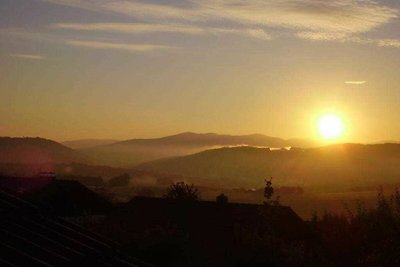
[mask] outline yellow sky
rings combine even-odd
[[[0,10],[0,136],[41,136],[58,140],[89,138],[105,138],[126,139],[138,137],[156,137],[185,131],[236,134],[260,133],[285,138],[317,138],[316,117],[328,112],[334,112],[342,118],[346,126],[342,141],[369,142],[400,139],[400,124],[398,120],[400,97],[400,39],[398,11],[400,7],[397,1],[319,1],[313,0],[291,1],[282,0],[262,1],[255,0],[247,1],[211,1],[199,0],[188,2],[106,1],[52,0],[20,1],[4,0]]]

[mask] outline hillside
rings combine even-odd
[[[51,140],[40,138],[29,138],[31,137],[22,138],[0,137],[0,163],[27,164],[61,163],[66,163],[79,162],[83,163],[88,161],[86,157],[76,151]]]
[[[61,143],[63,145],[70,148],[75,149],[83,149],[92,147],[108,145],[114,143],[118,142],[118,140],[110,139],[78,139],[80,140],[75,140],[65,141]]]
[[[365,145],[355,144],[341,144],[315,148],[303,149],[295,148],[288,150],[271,150],[267,148],[244,147],[220,148],[206,151],[192,155],[159,160],[139,165],[136,169],[184,176],[189,181],[204,185],[212,185],[228,187],[263,187],[263,178],[272,176],[277,186],[291,185],[326,187],[335,186],[345,188],[350,186],[371,185],[376,185],[399,182],[400,174],[400,144]]]
[[[287,140],[258,134],[237,136],[233,135],[221,135],[212,133],[202,134],[192,133],[188,132],[166,137],[150,139],[134,139],[92,148],[79,150],[83,153],[89,156],[99,164],[123,167],[132,167],[138,164],[153,160],[160,159],[166,157],[187,155],[199,152],[208,149],[229,146],[247,145],[252,146],[283,147],[310,147],[315,145],[312,141],[308,140],[294,139]]]
[[[0,174],[7,176],[26,177],[30,177],[37,176],[41,172],[54,172],[58,178],[71,177],[100,177],[105,180],[122,174],[128,172],[128,170],[121,169],[104,166],[96,166],[77,163],[62,163],[56,164],[52,163],[34,164],[27,164],[5,163],[0,163]]]

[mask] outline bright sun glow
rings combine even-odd
[[[321,136],[322,137],[329,140],[336,139],[342,136],[344,130],[343,123],[341,119],[341,118],[336,115],[332,114],[328,114],[321,117],[318,122],[318,129]]]

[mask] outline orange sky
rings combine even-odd
[[[341,116],[347,126],[342,141],[369,142],[400,139],[400,124],[398,120],[400,97],[400,40],[399,3],[395,1],[321,1],[313,0],[291,1],[283,0],[259,1],[222,1],[195,0],[190,2],[174,1],[102,1],[56,0],[4,0],[0,5],[0,136],[40,136],[58,140],[89,138],[106,138],[125,139],[137,137],[156,137],[185,131],[239,134],[258,133],[286,138],[317,138],[316,118],[325,112],[334,112]]]

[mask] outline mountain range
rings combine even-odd
[[[188,132],[160,138],[146,139],[133,139],[100,146],[77,150],[100,164],[128,168],[133,167],[138,164],[153,160],[169,157],[187,155],[213,148],[218,148],[228,146],[237,146],[241,145],[271,147],[311,147],[316,145],[315,141],[300,139],[289,139],[289,140],[257,134],[247,135],[223,135],[212,133],[200,134]]]
[[[277,186],[312,186],[317,187],[364,186],[376,186],[389,183],[395,184],[400,182],[400,144],[338,144],[326,146],[313,146],[313,141],[301,140],[286,140],[259,135],[234,136],[228,135],[185,133],[162,138],[150,139],[136,139],[81,149],[72,149],[51,140],[39,138],[20,138],[0,137],[0,173],[22,175],[37,174],[38,170],[52,170],[63,176],[70,175],[101,176],[107,179],[126,172],[132,174],[132,177],[175,177],[200,185],[232,188],[239,187],[263,187],[264,179],[272,176]]]

